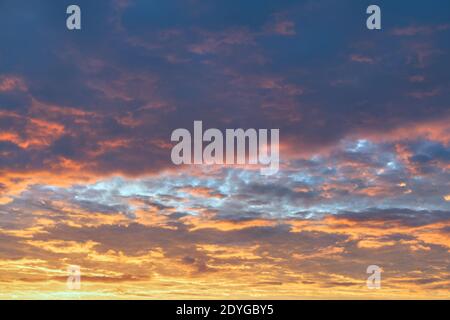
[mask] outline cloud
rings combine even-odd
[[[407,27],[399,28],[395,28],[392,32],[393,35],[398,36],[405,36],[430,35],[436,32],[445,31],[450,29],[450,25],[448,24],[442,24],[444,25],[432,26],[416,26],[412,25]]]
[[[350,60],[354,62],[363,63],[373,64],[374,62],[374,60],[372,58],[358,54],[353,54],[350,56]]]
[[[82,0],[83,32],[70,33],[60,24],[66,4],[35,4],[6,0],[0,25],[0,236],[0,281],[10,289],[1,296],[52,298],[66,296],[65,280],[67,264],[82,265],[85,290],[81,297],[140,298],[158,297],[315,298],[383,297],[404,298],[448,297],[449,264],[449,154],[450,134],[448,54],[447,3],[424,7],[414,3],[398,12],[402,24],[390,28],[384,36],[368,38],[365,29],[347,27],[362,24],[352,5],[340,2],[280,1],[269,3],[248,0],[238,6],[228,1],[212,3],[130,1],[96,2]],[[193,120],[200,120],[209,128],[280,128],[281,165],[278,174],[267,179],[248,166],[174,166],[170,159],[170,133],[177,128],[192,128]],[[385,272],[382,295],[365,291],[366,267],[379,263]],[[385,2],[386,10],[398,10]]]

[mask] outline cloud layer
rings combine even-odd
[[[0,298],[194,298],[198,297],[245,298],[448,298],[450,283],[450,99],[448,3],[428,4],[413,0],[407,7],[391,1],[379,1],[385,16],[381,32],[365,29],[365,4],[352,1],[258,1],[205,3],[197,1],[77,1],[82,10],[82,31],[70,32],[65,27],[67,1],[34,3],[5,0],[0,3],[0,290]],[[280,128],[280,173],[266,178],[253,166],[174,166],[170,160],[170,133],[176,128],[192,129],[194,120],[202,120],[205,128]],[[366,267],[375,264],[383,267],[383,289],[375,292],[366,288]],[[75,292],[65,289],[68,264],[82,266],[83,290]]]

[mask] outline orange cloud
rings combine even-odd
[[[185,187],[178,189],[179,191],[187,193],[195,197],[212,198],[216,198],[221,199],[225,197],[226,196],[220,193],[219,193],[215,190],[210,188],[197,186],[196,187],[192,186],[194,187]]]
[[[19,77],[15,76],[0,76],[0,92],[5,92],[9,91],[18,90],[24,91],[27,89],[25,84],[23,80]]]

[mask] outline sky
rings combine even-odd
[[[146,1],[142,0],[54,1],[0,0],[0,299],[423,299],[449,299],[450,291],[450,1],[284,0]],[[192,129],[195,120],[202,120],[204,128],[280,129],[280,169],[275,175],[261,176],[258,165],[174,165],[171,160],[171,133],[178,128]],[[382,30],[368,30],[366,8],[375,3],[382,9]],[[66,29],[66,8],[73,3],[81,7],[81,30]],[[66,284],[68,265],[81,267],[81,289],[71,291]],[[370,264],[382,269],[381,289],[369,289],[366,284]]]

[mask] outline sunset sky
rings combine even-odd
[[[231,299],[450,299],[450,1],[282,0],[157,0],[0,0],[0,299],[187,299],[208,298]],[[265,177],[256,165],[174,165],[171,160],[171,133],[178,128],[192,129],[194,120],[202,120],[204,128],[280,129],[280,171]],[[382,30],[366,29],[366,8],[375,3],[382,9]],[[66,8],[73,3],[81,6],[82,30],[66,29]],[[376,265],[382,268],[382,289],[367,289],[367,266]],[[68,265],[81,267],[81,290],[69,290],[66,285]]]

